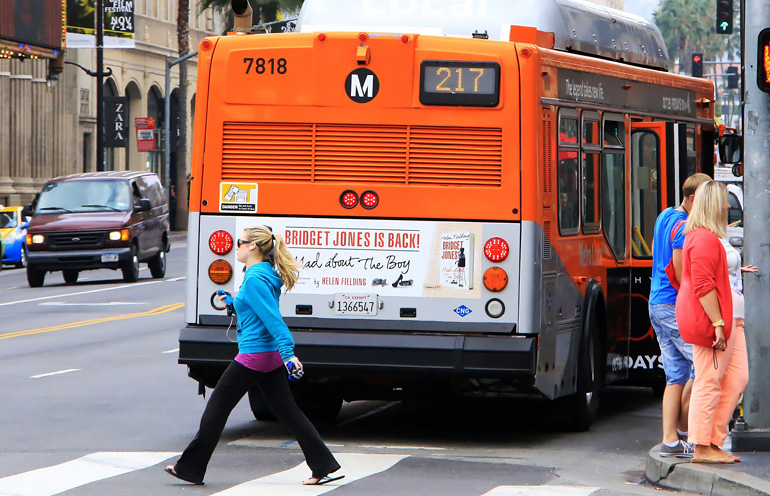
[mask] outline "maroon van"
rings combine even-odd
[[[81,270],[106,269],[121,270],[125,282],[137,282],[140,262],[147,262],[153,278],[164,278],[166,267],[166,253],[170,250],[169,231],[169,208],[166,196],[157,175],[153,173],[132,171],[117,171],[75,174],[51,179],[46,183],[33,204],[28,205],[25,210],[33,214],[27,233],[28,256],[27,277],[30,287],[42,287],[47,272],[62,271],[65,283],[75,284]]]

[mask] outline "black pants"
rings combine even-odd
[[[312,472],[312,476],[320,478],[340,468],[338,463],[313,426],[296,404],[289,388],[286,369],[282,366],[270,372],[264,373],[251,370],[237,362],[233,361],[222,375],[209,400],[203,414],[198,432],[175,466],[177,472],[193,480],[203,481],[208,463],[219,440],[231,411],[249,390],[256,385],[277,419],[287,428],[296,439]]]

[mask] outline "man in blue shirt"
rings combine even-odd
[[[682,266],[681,254],[684,243],[684,228],[688,214],[692,209],[695,192],[700,185],[712,179],[707,175],[698,173],[686,178],[682,190],[684,200],[680,206],[666,208],[657,218],[654,230],[651,288],[649,303],[649,314],[661,351],[661,357],[666,377],[666,386],[663,397],[662,410],[663,436],[660,455],[687,458],[693,457],[693,448],[686,440],[690,393],[694,374],[692,352],[692,345],[684,342],[679,333],[675,313],[677,290],[672,284],[669,275],[675,275],[677,289],[681,278]],[[667,275],[666,270],[670,263],[671,267]]]

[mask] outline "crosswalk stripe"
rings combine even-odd
[[[11,476],[0,478],[0,496],[52,496],[86,484],[150,467],[180,454],[167,452],[96,452],[61,464],[30,471]]]
[[[590,496],[601,488],[589,487],[565,486],[497,486],[481,496]]]
[[[346,453],[334,455],[342,467],[339,471],[340,475],[344,474],[345,478],[325,485],[313,486],[302,486],[301,481],[310,477],[311,472],[305,462],[288,470],[243,483],[211,496],[236,496],[262,494],[268,494],[272,496],[290,496],[294,495],[313,496],[326,493],[338,487],[389,469],[398,462],[407,457],[407,455]]]

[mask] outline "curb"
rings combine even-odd
[[[713,496],[751,496],[770,495],[770,482],[745,473],[699,464],[693,464],[685,460],[664,458],[660,457],[660,445],[656,445],[649,451],[645,469],[645,476],[649,482],[664,488],[684,491]]]

